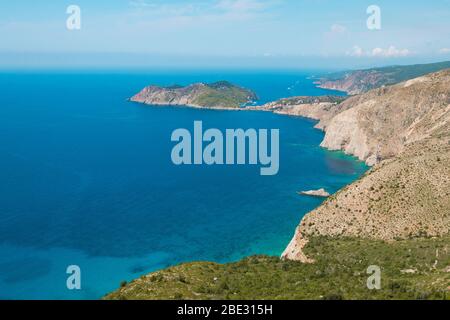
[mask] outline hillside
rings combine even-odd
[[[305,250],[316,262],[312,264],[305,264],[293,261],[283,261],[276,257],[255,256],[247,258],[235,263],[221,264],[202,262],[183,264],[144,276],[129,283],[123,283],[121,287],[104,298],[113,300],[178,299],[229,299],[233,300],[260,299],[268,300],[277,299],[409,299],[450,299],[449,287],[450,283],[450,238],[430,239],[417,239],[387,243],[380,241],[344,238],[336,239],[317,237],[311,240]],[[367,267],[374,265],[382,267],[381,290],[368,290],[367,285]]]
[[[326,128],[326,136],[322,145],[329,147],[331,141],[336,142],[335,147],[360,156],[359,150],[366,150],[363,158],[370,159],[370,146],[380,145],[376,165],[363,177],[328,199],[318,208],[305,216],[283,256],[289,259],[308,261],[302,249],[310,237],[319,235],[361,237],[387,240],[404,239],[425,236],[441,236],[449,234],[450,228],[450,70],[446,70],[387,88],[377,89],[366,94],[345,101],[346,109],[333,118]]]
[[[145,88],[140,92],[131,98],[130,101],[151,105],[170,105],[187,106],[203,108],[209,108],[228,109],[239,108],[247,104],[256,100],[257,96],[252,91],[235,85],[225,81],[222,81],[209,84],[198,83],[183,87],[178,85],[166,87],[153,86],[149,86]]]
[[[335,73],[322,78],[317,82],[318,86],[322,88],[343,91],[351,95],[360,94],[379,87],[395,84],[430,73],[436,72],[450,67],[450,61],[437,63],[402,66],[392,66],[379,68]]]
[[[338,114],[320,124],[325,129],[326,134],[321,146],[333,150],[342,150],[349,154],[354,155],[372,165],[384,159],[392,158],[401,152],[408,144],[432,136],[442,129],[447,130],[450,124],[450,69],[424,76],[395,85],[373,90],[365,94],[349,98],[340,105]]]
[[[439,72],[430,74],[395,85],[372,90],[364,94],[346,98],[333,96],[313,97],[294,97],[273,102],[253,109],[273,112],[281,114],[306,117],[319,120],[315,128],[324,130],[326,134],[321,146],[330,150],[341,150],[348,154],[354,155],[371,166],[383,160],[390,159],[401,153],[408,144],[431,137],[441,130],[448,128],[450,121],[450,68]]]

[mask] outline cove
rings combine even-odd
[[[204,260],[222,263],[237,260],[253,254],[280,255],[290,240],[301,218],[320,204],[323,200],[298,196],[296,191],[326,188],[331,194],[360,177],[367,169],[364,164],[341,153],[330,152],[319,147],[324,133],[313,128],[315,121],[261,112],[237,112],[144,106],[128,102],[127,98],[150,83],[169,85],[175,83],[212,82],[225,79],[256,91],[262,103],[291,95],[311,95],[330,94],[328,90],[317,89],[309,78],[311,73],[258,71],[152,71],[108,70],[100,72],[58,72],[45,70],[28,74],[23,72],[0,72],[0,155],[0,297],[7,299],[97,299],[118,287],[121,281],[134,279],[144,274],[183,262]],[[215,128],[224,133],[231,128],[280,129],[279,145],[280,165],[278,175],[260,177],[260,166],[217,166],[199,165],[175,166],[170,158],[174,144],[170,140],[172,132],[179,128],[192,128],[194,121],[202,121],[205,128]],[[68,290],[66,269],[72,265],[79,266],[81,271],[81,290]]]

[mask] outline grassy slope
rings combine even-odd
[[[317,261],[313,264],[303,264],[291,261],[282,261],[275,257],[256,256],[247,258],[235,263],[221,264],[202,262],[185,264],[147,275],[128,284],[123,284],[121,288],[105,297],[105,299],[287,299],[450,299],[450,272],[445,271],[450,265],[450,237],[435,239],[413,239],[388,243],[381,241],[345,238],[339,239],[317,237],[312,238],[306,249],[307,254]],[[369,265],[379,265],[382,270],[382,290],[368,290],[366,285],[367,277],[366,271]],[[401,273],[408,268],[417,270],[415,274]]]
[[[388,84],[400,83],[401,82],[421,76],[427,74],[439,71],[445,69],[450,68],[450,61],[442,62],[430,64],[422,64],[406,66],[395,66],[380,68],[375,68],[374,71],[384,73],[389,75],[390,80]]]
[[[213,107],[222,106],[238,108],[252,100],[256,99],[256,95],[249,90],[239,87],[227,82],[223,81],[221,82],[213,83],[204,88],[202,93],[197,97],[194,102],[195,104],[207,107]]]

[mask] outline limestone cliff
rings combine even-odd
[[[450,232],[450,69],[418,78],[390,87],[377,89],[362,95],[350,98],[341,104],[339,113],[324,124],[326,135],[322,146],[333,149],[341,149],[356,155],[370,164],[377,164],[365,176],[328,199],[321,206],[304,217],[291,242],[283,254],[284,258],[309,262],[302,249],[306,244],[310,236],[343,236],[369,238],[388,240],[426,236],[441,236]]]
[[[260,106],[246,108],[250,110],[260,110],[273,112],[279,114],[294,116],[298,116],[312,119],[320,121],[316,126],[316,128],[323,130],[328,121],[343,110],[342,102],[345,101],[346,97],[338,96],[320,96],[316,97],[308,96],[300,96],[296,97],[286,98]]]
[[[368,165],[372,165],[384,159],[392,158],[401,152],[407,144],[429,137],[440,127],[448,126],[450,118],[450,69],[418,78],[397,85],[376,89],[362,95],[350,98],[344,102],[340,108],[341,112],[328,121],[322,124],[326,131],[326,135],[321,145],[326,148],[333,150],[343,150],[347,153],[357,156],[361,160],[366,161]]]

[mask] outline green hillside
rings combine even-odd
[[[256,256],[247,258],[235,263],[219,264],[204,262],[184,264],[147,275],[128,284],[123,283],[121,288],[105,297],[105,299],[267,299],[443,299],[450,299],[450,237],[435,239],[413,239],[388,243],[380,241],[356,239],[329,239],[321,237],[312,239],[306,249],[307,254],[317,261],[313,264],[303,264],[291,261],[283,261],[276,257]],[[381,290],[368,290],[367,285],[367,268],[372,265],[381,267]]]

